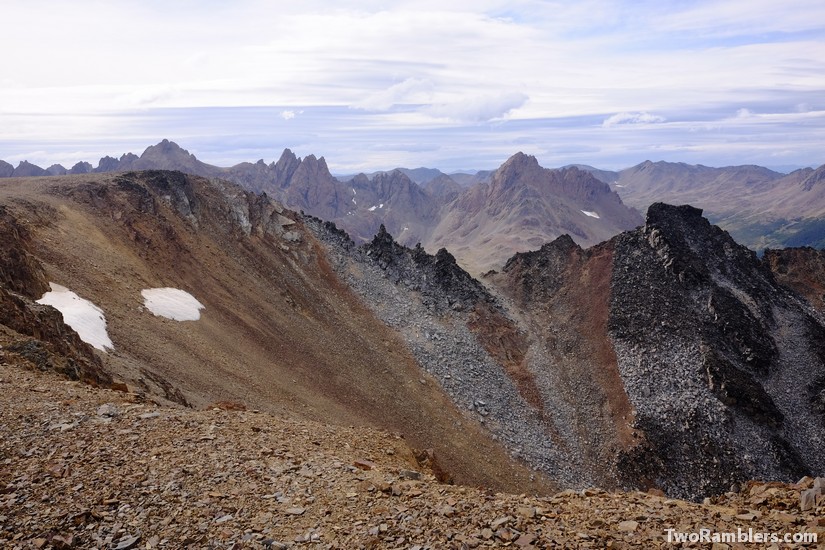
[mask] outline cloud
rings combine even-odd
[[[304,110],[297,111],[297,112],[293,110],[284,110],[280,112],[281,119],[282,118],[287,121],[294,119],[297,115],[302,114],[303,114]]]
[[[412,78],[408,78],[405,80],[393,85],[388,88],[368,95],[359,101],[352,104],[351,107],[364,110],[381,111],[389,110],[392,106],[397,104],[414,102],[415,97],[429,95],[433,87],[432,82],[426,79]]]
[[[652,114],[645,112],[622,112],[613,115],[605,119],[602,124],[603,127],[607,128],[619,125],[657,124],[665,122],[665,118],[661,116]]]
[[[433,105],[423,109],[424,113],[436,118],[442,118],[460,122],[485,122],[503,118],[512,111],[523,106],[528,101],[529,97],[521,92],[505,92],[501,94],[470,97],[458,101]]]

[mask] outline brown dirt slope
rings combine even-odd
[[[44,269],[48,280],[65,286],[104,309],[115,350],[107,354],[96,353],[108,371],[135,391],[199,407],[219,401],[243,403],[248,408],[344,424],[366,424],[401,433],[414,448],[434,448],[438,463],[459,482],[524,491],[546,491],[549,485],[527,468],[513,461],[479,426],[458,411],[432,380],[424,376],[398,334],[379,322],[333,274],[318,243],[293,214],[268,199],[246,193],[233,185],[173,172],[143,172],[3,180],[0,186],[0,201],[31,234],[31,254]],[[192,293],[205,307],[199,321],[178,322],[155,316],[144,308],[140,290],[153,287],[176,287]]]
[[[535,378],[539,379],[548,402],[545,407],[550,410],[567,410],[565,414],[556,413],[562,445],[580,454],[585,467],[601,486],[615,487],[615,462],[618,451],[634,444],[632,407],[627,397],[618,369],[616,355],[607,336],[607,324],[613,252],[609,242],[584,250],[566,235],[534,252],[518,254],[509,261],[501,274],[491,275],[487,277],[524,312],[524,319],[533,338],[531,355]],[[556,402],[564,403],[565,407],[553,406]]]

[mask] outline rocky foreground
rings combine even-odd
[[[711,543],[673,543],[667,541],[667,529],[690,534],[706,528],[716,532],[818,533],[820,541],[825,537],[825,503],[819,489],[823,480],[804,479],[795,485],[754,482],[699,504],[643,493],[610,493],[597,489],[566,491],[547,497],[490,493],[484,489],[440,484],[428,467],[426,453],[416,459],[401,437],[364,428],[341,427],[289,420],[220,403],[206,411],[160,407],[133,393],[101,389],[0,362],[0,545],[4,548],[283,548],[294,547],[341,548],[614,548],[711,547]],[[761,545],[716,543],[712,548],[816,548],[816,543]]]

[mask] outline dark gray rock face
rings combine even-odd
[[[431,256],[419,245],[411,249],[397,244],[381,224],[379,231],[370,243],[363,246],[364,254],[384,271],[387,278],[396,283],[402,282],[409,289],[422,292],[426,298],[425,305],[445,306],[457,310],[466,309],[479,302],[494,302],[493,298],[484,287],[457,264],[455,259],[444,247]]]
[[[676,497],[696,499],[726,491],[732,484],[750,479],[794,480],[825,469],[825,331],[821,316],[794,291],[779,284],[765,262],[702,217],[701,209],[656,204],[650,208],[645,225],[585,251],[564,235],[536,251],[515,255],[500,274],[487,275],[488,289],[456,266],[446,249],[434,255],[397,244],[383,227],[369,244],[358,247],[340,230],[317,219],[308,224],[329,247],[338,271],[387,324],[400,330],[424,371],[432,374],[459,407],[481,417],[485,426],[515,454],[565,486],[581,488],[595,483],[628,488],[659,488]],[[499,356],[493,355],[472,317],[485,308],[499,312],[499,321],[526,342],[518,372],[528,377],[540,400],[531,402]],[[603,307],[606,325],[598,324]]]
[[[645,434],[645,441],[622,457],[621,470],[627,482],[648,481],[677,496],[692,498],[723,491],[734,482],[746,479],[780,479],[790,481],[823,468],[823,416],[811,396],[818,394],[814,383],[825,375],[825,364],[814,343],[825,335],[825,330],[796,295],[779,285],[753,252],[735,243],[730,236],[701,217],[701,210],[686,206],[676,207],[660,204],[651,205],[645,227],[616,237],[609,326],[626,390],[636,410],[636,427]]]

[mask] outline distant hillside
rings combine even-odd
[[[825,247],[825,185],[823,181],[824,166],[816,170],[802,169],[786,175],[758,166],[736,166],[717,168],[680,163],[654,162],[648,161],[616,173],[591,170],[594,175],[612,186],[627,204],[644,211],[652,203],[660,201],[676,204],[690,204],[703,208],[710,219],[731,233],[737,241],[756,250],[788,246]]]

